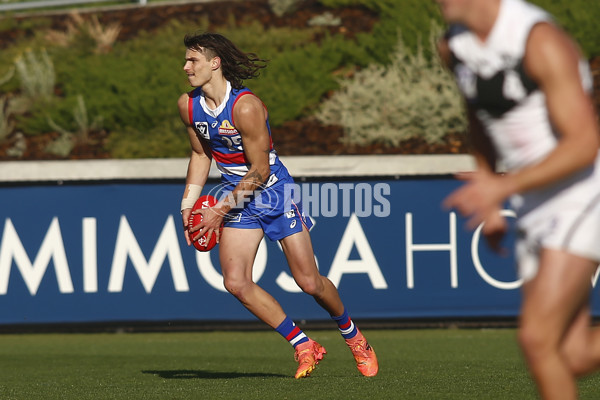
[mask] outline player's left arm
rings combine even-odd
[[[528,41],[525,60],[525,67],[529,74],[538,84],[545,95],[550,119],[560,136],[557,147],[544,159],[539,163],[523,169],[516,173],[507,175],[507,185],[513,193],[526,191],[547,185],[565,178],[572,174],[593,164],[600,144],[600,138],[595,111],[591,99],[582,86],[579,68],[580,54],[575,44],[562,30],[548,23],[541,23],[533,28]]]

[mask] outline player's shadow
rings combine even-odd
[[[201,370],[187,370],[184,369],[180,370],[143,370],[142,373],[155,375],[164,379],[228,379],[241,378],[264,377],[285,377],[287,375],[267,373],[252,373],[230,372],[209,371]]]

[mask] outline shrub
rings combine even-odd
[[[262,58],[271,59],[280,54],[287,51],[303,47],[307,43],[313,41],[313,37],[319,34],[321,30],[317,28],[309,28],[300,30],[286,27],[280,27],[266,28],[257,21],[254,21],[241,27],[236,27],[232,20],[231,26],[221,28],[217,31],[227,37],[244,51],[257,53]],[[182,38],[177,37],[177,45],[182,46]],[[184,47],[178,47],[181,51]]]
[[[111,54],[96,54],[94,46],[90,48],[82,48],[75,46],[69,49],[58,47],[53,49],[56,72],[63,98],[46,111],[57,124],[64,126],[68,129],[77,128],[73,123],[72,112],[78,96],[83,96],[91,119],[98,117],[103,118],[103,126],[110,132],[123,132],[125,126],[130,126],[142,132],[149,130],[164,120],[178,118],[176,103],[178,97],[185,89],[185,76],[181,70],[184,51],[178,45],[184,34],[179,35],[179,43],[173,43],[172,38],[167,39],[159,34],[153,37],[143,33],[139,38],[125,43],[116,43]],[[46,116],[31,115],[38,127],[47,120]]]
[[[7,102],[7,98],[3,96],[0,99],[0,143],[3,143],[13,130],[14,128],[14,123],[11,119],[11,115],[8,109]]]
[[[11,133],[14,128],[14,121],[11,120],[11,112],[10,107],[8,101],[9,97],[6,95],[2,95],[0,98],[0,143],[4,142],[4,141]],[[5,75],[0,78],[0,86],[1,86],[11,80],[14,75],[15,68],[11,68]]]
[[[320,34],[324,31],[317,27],[301,30],[286,28],[274,28],[266,29],[258,23],[253,23],[242,28],[219,30],[245,51],[257,53],[259,57],[268,60],[266,69],[262,70],[259,77],[245,82],[248,87],[255,92],[268,107],[271,125],[278,126],[287,121],[296,119],[315,109],[326,92],[339,87],[332,72],[342,66],[362,57],[354,43],[339,36],[324,35],[318,43],[312,39],[314,35]]]
[[[419,40],[431,31],[430,20],[441,21],[436,2],[419,0],[318,0],[328,8],[352,5],[365,7],[376,12],[380,19],[371,32],[357,34],[354,39],[328,35],[323,28],[265,28],[258,21],[239,24],[233,20],[224,26],[210,27],[231,38],[242,50],[256,53],[269,61],[261,76],[245,83],[268,105],[272,126],[312,115],[329,93],[343,87],[320,109],[319,114],[333,123],[353,121],[348,140],[377,140],[392,144],[404,137],[424,135],[431,141],[446,131],[461,131],[462,123],[453,116],[457,106],[448,93],[448,79],[439,72],[430,46],[419,47]],[[179,95],[190,88],[181,69],[184,59],[183,36],[187,33],[209,29],[207,18],[173,21],[152,33],[144,32],[125,42],[116,40],[119,26],[100,26],[91,14],[85,21],[73,19],[70,32],[53,32],[54,40],[50,43],[44,40],[53,22],[49,19],[0,18],[0,31],[16,30],[17,36],[11,45],[2,49],[0,60],[0,81],[4,82],[19,55],[29,70],[27,78],[9,80],[0,87],[0,97],[5,97],[3,130],[20,131],[29,136],[51,131],[80,132],[80,124],[73,115],[80,95],[84,98],[89,122],[101,117],[110,139],[110,149],[116,157],[159,157],[186,154],[189,146],[177,112],[176,102]],[[595,19],[600,12],[600,3],[583,0],[531,0],[550,11],[580,43],[588,56],[600,55],[600,38]],[[54,83],[51,74],[30,72],[46,63],[43,46],[56,74]],[[100,47],[105,50],[112,48],[109,54],[99,54],[96,38],[100,36],[106,39]],[[374,106],[361,98],[371,96],[376,91],[381,98],[372,98],[379,106]],[[336,77],[354,74],[354,78],[341,83]],[[272,0],[271,4],[292,4],[293,0]],[[404,39],[397,53],[399,29]],[[40,103],[38,93],[43,93],[49,100]],[[379,138],[367,139],[374,132],[380,132]],[[342,99],[334,112],[335,99]],[[43,76],[49,78],[42,82],[34,81]],[[60,47],[60,41],[68,43],[68,47]],[[392,82],[398,86],[393,90],[389,87]],[[175,130],[170,135],[165,129]]]
[[[15,72],[15,68],[14,67],[10,67],[6,73],[0,79],[0,86],[1,86],[10,81],[13,77]]]
[[[120,23],[113,23],[106,26],[101,25],[96,15],[92,15],[89,19],[85,19],[77,12],[70,12],[70,20],[66,24],[66,31],[50,30],[45,35],[46,40],[59,46],[67,47],[73,44],[78,38],[81,43],[79,36],[84,36],[87,42],[95,42],[95,52],[100,53],[106,53],[110,52],[121,30]]]
[[[372,32],[358,34],[356,46],[363,48],[367,56],[356,65],[364,66],[374,62],[382,64],[389,63],[397,42],[398,32],[402,32],[404,44],[409,51],[416,51],[421,37],[427,37],[431,28],[431,19],[441,23],[441,16],[438,8],[434,1],[411,0],[319,0],[324,6],[335,7],[354,5],[359,5],[376,12],[380,20],[374,27]],[[425,49],[425,55],[431,58],[432,54],[427,53],[430,49]]]
[[[268,2],[271,9],[274,14],[278,16],[282,16],[287,13],[293,12],[303,0],[269,0]]]
[[[48,143],[44,149],[45,153],[56,155],[63,158],[67,157],[70,154],[74,147],[74,139],[72,135],[66,132],[62,132],[59,137]]]
[[[39,133],[48,126],[42,123],[39,129],[27,129],[35,124],[37,118],[45,118],[47,114],[47,110],[51,109],[56,104],[54,95],[56,76],[53,62],[46,50],[43,48],[39,50],[29,49],[15,59],[14,63],[20,83],[20,96],[12,98],[10,103],[12,110],[12,114],[15,114],[16,125],[17,129],[21,130],[26,134],[34,134]],[[37,116],[36,118],[31,118],[31,114]]]
[[[101,116],[110,135],[133,135],[136,139],[135,131],[146,132],[167,121],[183,132],[175,102],[180,94],[190,89],[182,69],[185,51],[182,41],[184,34],[198,30],[198,23],[174,22],[154,34],[142,33],[136,39],[123,43],[117,42],[110,54],[95,54],[95,46],[81,45],[86,39],[85,35],[73,35],[70,48],[56,47],[48,49],[55,64],[57,79],[62,97],[57,98],[43,109],[36,108],[25,118],[19,119],[20,128],[27,132],[43,132],[51,129],[50,121],[68,131],[78,130],[72,111],[80,94],[85,98],[87,109],[91,116]],[[344,54],[353,51],[350,43],[346,52],[338,51],[341,47],[341,38],[324,38],[325,47],[310,43],[311,38],[318,28],[301,31],[284,28],[265,29],[257,22],[241,28],[225,28],[220,31],[237,43],[244,50],[258,53],[261,57],[270,59],[268,71],[261,78],[247,82],[269,106],[272,123],[277,124],[297,117],[307,108],[307,102],[315,106],[326,91],[335,88],[337,84],[330,74],[344,58]],[[294,51],[287,53],[283,50],[290,47],[296,47]],[[161,146],[149,146],[159,150]],[[311,68],[305,68],[310,62]]]
[[[343,64],[345,54],[343,41],[335,38],[330,38],[323,41],[321,45],[310,43],[300,48],[285,52],[273,57],[268,66],[257,80],[248,82],[249,87],[259,96],[269,109],[271,124],[277,127],[287,121],[293,120],[316,108],[322,98],[328,91],[336,89],[338,85],[332,73]]]
[[[447,70],[443,68],[437,56],[431,59],[424,55],[424,50],[419,46],[415,54],[407,50],[401,38],[388,66],[373,64],[358,72],[351,78],[341,82],[341,89],[323,103],[316,115],[319,121],[325,124],[343,125],[345,133],[344,142],[351,144],[364,145],[377,142],[396,147],[402,140],[416,137],[425,139],[429,143],[439,142],[448,132],[463,132],[466,126],[461,98],[452,78]],[[433,53],[435,38],[439,28],[431,32],[429,50]]]
[[[169,120],[147,131],[141,131],[132,127],[125,127],[121,130],[112,133],[109,137],[107,147],[113,157],[118,158],[159,158],[182,157],[188,157],[190,153],[190,146],[188,136],[180,120]]]
[[[84,144],[89,142],[89,134],[93,131],[102,129],[102,118],[97,116],[90,121],[85,101],[81,94],[77,98],[77,103],[72,112],[73,120],[77,130],[73,132],[59,125],[48,116],[48,123],[51,128],[60,133],[60,137],[50,143],[46,149],[47,153],[55,154],[64,157],[70,154],[76,143],[80,143]]]
[[[380,16],[381,20],[374,28],[373,33],[359,35],[359,45],[367,47],[375,62],[386,63],[386,52],[390,51],[395,44],[397,28],[402,31],[406,47],[414,51],[417,44],[419,35],[428,31],[429,20],[433,19],[441,23],[442,19],[437,6],[434,1],[412,0],[320,0],[320,3],[330,7],[335,7],[353,5],[360,5],[375,11]],[[600,2],[585,0],[528,0],[550,12],[557,20],[577,41],[581,46],[585,54],[589,57],[600,55],[600,31],[598,27],[598,17],[600,13]]]
[[[22,90],[20,79],[18,79],[18,75],[16,69],[15,61],[22,58],[25,53],[31,50],[32,47],[30,42],[19,42],[18,44],[2,49],[2,57],[0,57],[0,93],[8,93]]]
[[[600,31],[598,28],[598,18],[600,15],[600,2],[596,1],[582,0],[529,0],[550,12],[563,27],[568,32],[572,35],[582,48],[585,54],[589,57],[600,55]]]
[[[37,51],[29,50],[15,61],[15,64],[21,84],[22,93],[31,99],[39,99],[45,101],[49,101],[53,96],[56,76],[53,63],[45,49]]]

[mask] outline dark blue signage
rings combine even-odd
[[[12,186],[0,188],[0,324],[123,321],[175,321],[254,320],[253,316],[223,289],[218,259],[218,247],[209,253],[201,253],[185,244],[179,208],[183,183],[130,183]],[[363,181],[316,181],[299,183],[296,194],[316,224],[311,233],[319,269],[337,286],[349,312],[357,319],[486,317],[517,316],[520,301],[519,282],[516,274],[513,256],[500,257],[489,250],[479,232],[466,230],[464,220],[453,211],[440,208],[441,200],[460,184],[449,178]],[[301,293],[291,277],[279,244],[265,239],[259,249],[254,268],[254,280],[272,294],[294,320],[323,320],[329,317],[308,295]],[[512,250],[513,236],[508,236],[506,245]],[[510,221],[514,219],[511,210],[504,212]],[[213,183],[205,188],[205,193],[215,187]]]

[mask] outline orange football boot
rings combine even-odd
[[[325,348],[310,338],[307,342],[297,345],[294,358],[299,364],[295,377],[296,379],[308,377],[310,374],[316,367],[320,360],[322,360],[326,352]]]
[[[360,331],[359,330],[354,338],[345,340],[353,355],[356,361],[358,370],[365,376],[369,377],[374,376],[378,373],[378,363],[376,355],[374,351]]]

